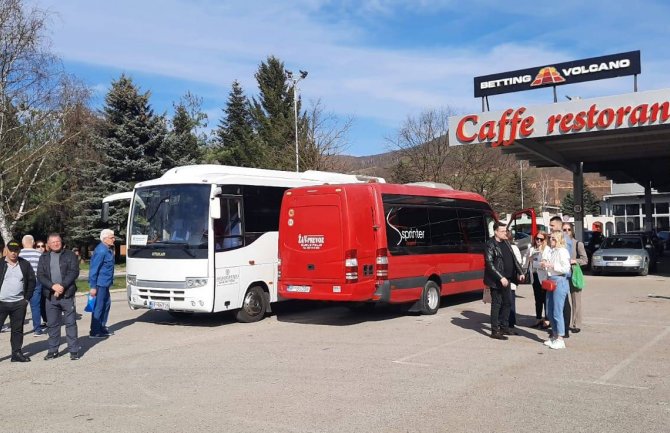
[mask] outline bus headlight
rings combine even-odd
[[[206,278],[187,278],[186,281],[186,287],[189,288],[195,288],[204,286],[208,283],[208,279]]]
[[[134,285],[136,285],[136,275],[127,275],[126,280],[127,278],[127,284]]]

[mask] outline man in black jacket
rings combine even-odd
[[[64,320],[66,329],[66,339],[71,360],[79,359],[78,333],[75,307],[76,281],[79,275],[79,260],[73,252],[63,248],[62,239],[58,233],[50,234],[47,241],[50,251],[41,256],[38,265],[37,277],[42,285],[43,295],[46,299],[46,306],[48,334],[48,352],[44,360],[50,360],[58,357],[61,334],[62,319]]]
[[[12,353],[10,362],[29,362],[30,358],[24,355],[22,351],[23,339],[23,324],[25,319],[27,306],[32,296],[36,284],[35,275],[29,262],[18,256],[22,246],[17,242],[13,240],[7,243],[7,255],[0,262],[0,323],[4,323],[7,317],[10,317],[11,336],[10,340]]]
[[[507,232],[504,224],[498,222],[494,223],[494,236],[487,241],[485,249],[485,267],[484,282],[491,290],[492,301],[491,306],[491,338],[502,340],[507,340],[506,335],[517,335],[516,331],[510,329],[508,323],[511,305],[510,282],[522,282],[524,278],[522,268],[516,259],[507,239]]]

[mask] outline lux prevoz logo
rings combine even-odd
[[[540,69],[534,80],[530,86],[532,87],[544,85],[549,84],[557,84],[562,83],[566,81],[564,77],[558,72],[556,68],[552,66],[548,66]]]
[[[306,235],[298,234],[298,242],[303,250],[317,250],[321,249],[325,242],[325,235]]]

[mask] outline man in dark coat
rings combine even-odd
[[[517,335],[516,331],[509,328],[509,320],[511,304],[511,291],[510,283],[522,282],[524,278],[522,268],[515,256],[507,240],[507,231],[504,224],[497,222],[494,225],[494,236],[487,241],[485,248],[485,267],[484,282],[491,290],[491,338],[502,340],[507,340],[506,335]]]
[[[0,323],[4,323],[7,317],[10,317],[11,336],[10,340],[12,353],[10,362],[29,362],[30,358],[24,355],[22,351],[23,341],[23,326],[26,314],[26,310],[36,285],[35,275],[29,262],[18,256],[22,246],[17,241],[13,240],[7,243],[7,255],[0,262]]]
[[[79,260],[73,252],[63,248],[62,239],[58,233],[49,235],[47,243],[49,247],[49,252],[42,255],[39,259],[37,276],[42,285],[43,295],[46,299],[47,324],[49,337],[48,342],[48,352],[44,360],[50,360],[58,357],[61,334],[61,325],[64,320],[66,329],[66,339],[71,360],[79,360],[78,332],[76,320],[75,297],[77,289],[75,284],[79,274]]]

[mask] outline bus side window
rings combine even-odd
[[[241,200],[238,198],[221,198],[221,218],[214,221],[215,243],[215,251],[222,251],[237,248],[243,246],[243,234],[241,214]]]

